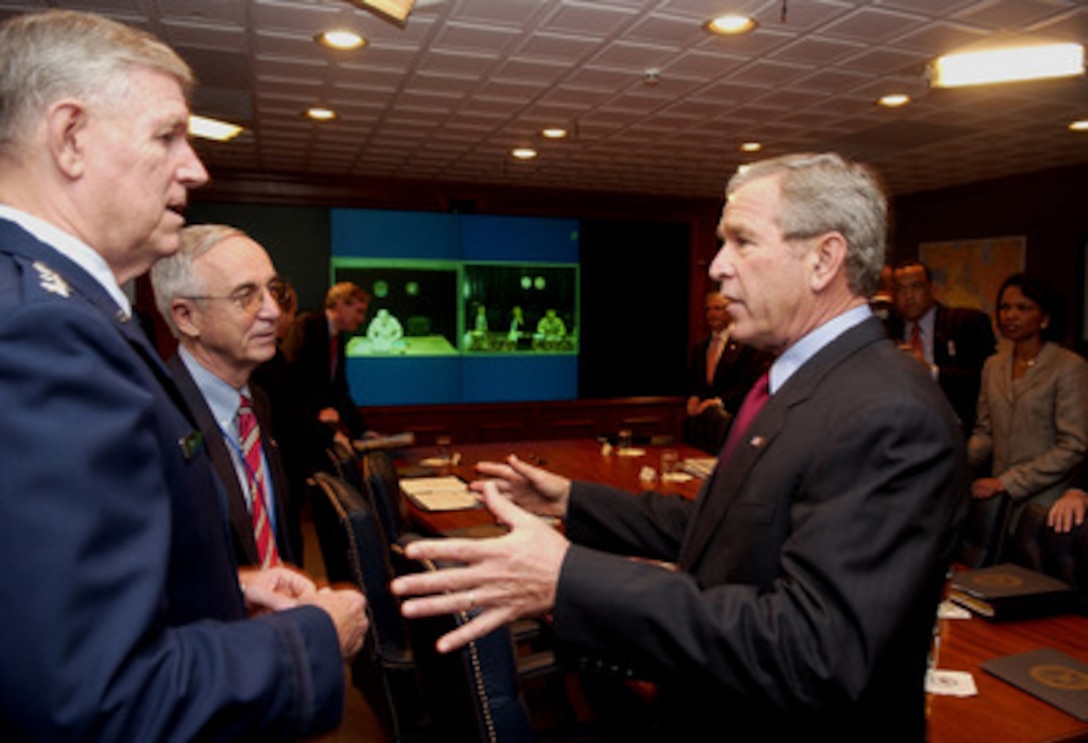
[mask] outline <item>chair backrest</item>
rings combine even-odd
[[[1050,575],[1074,587],[1083,600],[1088,600],[1088,529],[1084,524],[1067,533],[1058,533],[1047,524],[1049,506],[1039,503],[1028,502],[1023,508],[1010,547],[1010,558],[1022,566]]]
[[[971,498],[966,521],[963,528],[957,560],[970,568],[984,567],[995,564],[1002,558],[1010,513],[1010,499],[1005,493],[985,499]]]
[[[435,649],[435,643],[440,636],[469,621],[471,614],[455,614],[414,620],[409,624],[417,660],[435,727],[444,740],[477,741],[484,743],[529,743],[537,740],[528,709],[522,697],[513,642],[508,628],[503,626],[468,644],[458,652],[442,654]],[[434,570],[435,564],[425,561],[418,564],[421,570]],[[402,544],[418,537],[406,533],[400,540]]]
[[[320,469],[321,470],[346,481],[358,490],[362,490],[362,478],[359,460],[354,450],[338,441],[334,440],[326,450],[328,458],[328,464]]]
[[[406,623],[400,614],[398,600],[390,592],[388,586],[393,574],[386,540],[366,498],[352,485],[343,479],[324,472],[316,472],[312,478],[319,495],[313,499],[313,519],[330,582],[349,582],[360,588],[367,597],[370,622],[368,642],[353,664],[352,681],[367,699],[394,742],[404,743],[423,739],[431,725],[431,717],[425,705],[423,691]]]
[[[313,477],[325,496],[324,503],[314,505],[315,525],[330,582],[349,582],[360,588],[367,596],[372,628],[381,651],[399,652],[408,645],[404,621],[400,615],[399,604],[388,588],[393,575],[387,548],[387,539],[373,513],[367,499],[347,480],[322,472],[316,472]]]
[[[407,502],[401,492],[397,472],[386,450],[376,449],[364,453],[361,458],[362,475],[368,486],[372,499],[372,505],[380,520],[387,537],[393,542],[404,532],[410,528],[410,516]]]

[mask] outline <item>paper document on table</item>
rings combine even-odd
[[[717,457],[696,457],[694,458],[686,458],[680,462],[679,468],[697,477],[705,479],[711,475],[717,464]]]
[[[421,509],[431,511],[458,510],[479,507],[479,500],[463,480],[455,476],[440,476],[405,479],[400,480],[400,487],[407,497]]]

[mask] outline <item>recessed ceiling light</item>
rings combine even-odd
[[[762,148],[762,144],[758,142],[745,142],[740,145],[740,150],[744,152],[759,152]]]
[[[309,108],[305,113],[306,116],[311,119],[317,121],[329,121],[334,120],[337,116],[336,112],[331,109],[324,107],[315,106]]]
[[[942,56],[935,60],[929,71],[931,86],[936,87],[957,87],[1006,82],[1012,82],[1083,75],[1085,71],[1084,50],[1083,45],[1072,43],[1060,43],[1052,44],[1030,43],[1026,45],[979,49],[968,49],[961,52]]]
[[[541,133],[545,138],[552,139],[561,139],[568,136],[568,129],[557,127],[544,128]]]
[[[732,35],[745,33],[754,29],[757,25],[756,21],[750,17],[736,14],[727,14],[711,19],[704,24],[704,28],[713,33],[723,35]]]
[[[191,136],[218,141],[226,141],[235,138],[244,128],[232,123],[194,114],[189,117],[188,131]]]
[[[332,29],[319,34],[314,38],[317,42],[324,46],[338,50],[348,51],[360,48],[367,44],[366,39],[356,32],[344,29]]]
[[[909,95],[901,93],[894,93],[885,95],[878,99],[878,104],[885,107],[893,108],[905,105],[911,102],[911,99]]]
[[[1069,124],[1068,128],[1073,131],[1078,132],[1088,132],[1088,119],[1083,119],[1074,121]]]
[[[511,151],[511,155],[516,159],[523,160],[530,160],[536,158],[538,153],[535,149],[524,147],[516,148]]]

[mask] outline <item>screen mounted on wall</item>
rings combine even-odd
[[[355,400],[364,405],[576,399],[580,324],[578,223],[574,220],[344,209],[332,211],[332,281],[354,281],[372,295],[367,321],[348,344],[348,374]]]

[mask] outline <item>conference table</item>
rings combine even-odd
[[[1088,663],[1088,617],[1074,614],[1010,622],[993,622],[977,617],[938,620],[937,669],[971,673],[978,693],[968,697],[928,694],[929,743],[1068,743],[1088,740],[1088,724],[980,669],[985,660],[1050,647]],[[705,459],[708,455],[685,444],[637,445],[623,454],[595,439],[472,444],[454,447],[456,464],[428,468],[429,473],[455,475],[467,481],[478,478],[474,467],[478,461],[502,461],[509,453],[569,478],[603,482],[635,492],[649,488],[680,497],[695,498],[703,481],[698,476],[681,482],[660,480],[661,453],[667,449],[675,449],[681,459]],[[482,508],[451,511],[424,511],[410,504],[411,515],[420,530],[435,533],[488,533],[488,527],[498,531],[489,512]],[[420,447],[407,450],[399,465],[407,475],[424,463],[434,461],[434,448]],[[653,468],[656,478],[649,481],[643,468]]]

